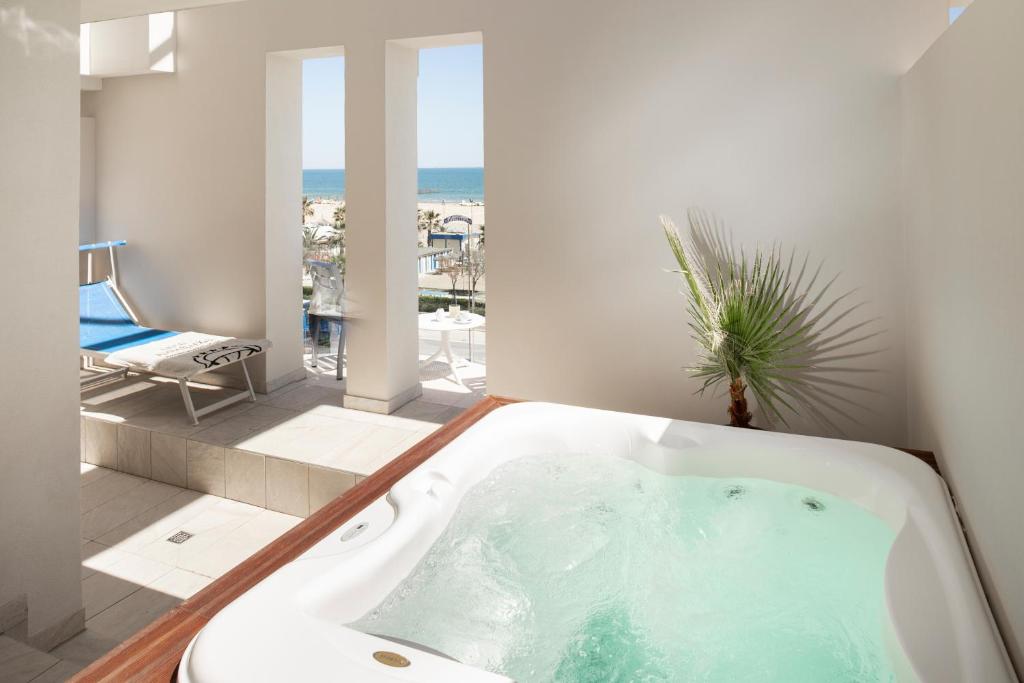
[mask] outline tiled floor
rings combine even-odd
[[[87,630],[48,653],[39,652],[7,636],[0,635],[0,682],[63,681],[108,651],[129,636],[193,594],[298,523],[302,519],[239,502],[176,487],[84,463],[81,467],[82,559],[81,576]],[[166,540],[177,531],[186,531],[194,535],[179,546]]]

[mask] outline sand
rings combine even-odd
[[[454,215],[462,215],[471,218],[475,228],[485,223],[485,206],[462,206],[457,202],[419,202],[418,207],[423,211],[431,210],[435,211],[443,218]]]
[[[462,206],[457,202],[419,202],[418,207],[425,211],[432,210],[439,214],[442,220],[446,217],[454,215],[466,216],[472,219],[475,228],[485,223],[485,206]],[[340,204],[340,200],[322,199],[312,199],[313,216],[305,219],[306,224],[333,225],[333,216],[336,209]],[[458,223],[460,228],[464,224]]]

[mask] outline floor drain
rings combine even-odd
[[[167,539],[167,541],[177,544],[181,544],[193,537],[193,534],[186,531],[179,531]]]

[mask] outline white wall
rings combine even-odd
[[[916,447],[934,449],[956,495],[977,561],[1017,666],[1024,664],[1024,536],[1020,526],[1024,513],[1021,491],[1024,474],[1019,405],[1024,384],[1024,364],[1020,359],[1024,289],[1024,56],[1024,5],[1018,0],[978,0],[911,70],[904,80],[906,141],[905,184],[909,292],[908,310],[909,406],[911,441]]]
[[[27,595],[29,637],[47,645],[82,628],[80,579],[79,502],[79,420],[78,416],[76,290],[78,223],[79,143],[78,6],[77,0],[35,0],[31,2],[0,0],[0,235],[8,254],[0,273],[0,320],[0,354],[6,360],[0,400],[0,607]]]
[[[656,221],[662,211],[681,218],[686,207],[698,203],[725,215],[745,243],[777,241],[810,250],[870,302],[864,313],[881,317],[886,330],[869,384],[880,393],[869,400],[877,411],[849,435],[893,444],[906,442],[902,257],[899,191],[900,106],[899,77],[945,27],[945,0],[870,0],[858,3],[652,0],[641,4],[585,1],[495,3],[455,0],[418,4],[390,0],[373,3],[252,1],[178,13],[178,73],[172,77],[112,79],[94,97],[99,139],[99,219],[102,238],[126,237],[132,244],[121,265],[140,309],[157,324],[256,335],[266,330],[263,272],[265,86],[267,52],[343,44],[349,71],[347,103],[377,96],[361,73],[384,75],[385,40],[482,30],[484,36],[486,189],[488,209],[488,385],[493,393],[724,422],[726,403],[693,397],[694,384],[680,368],[695,357],[676,280],[662,271],[672,263]],[[346,117],[349,189],[371,184],[366,201],[384,203],[383,150],[356,117]],[[359,232],[385,230],[381,206],[361,206],[353,195],[349,207],[351,268],[358,269]],[[351,364],[359,363],[360,340],[352,338]]]
[[[80,166],[79,199],[79,244],[87,244],[96,242],[96,181],[95,136],[95,118],[82,116],[80,120]]]
[[[597,16],[575,3],[550,4],[545,19],[518,13],[506,18],[499,35],[485,30],[488,239],[488,382],[495,392],[726,423],[725,400],[702,400],[692,395],[696,384],[678,368],[694,359],[680,285],[660,269],[673,267],[655,220],[660,211],[683,220],[686,206],[700,205],[724,215],[744,244],[779,242],[811,252],[867,300],[866,316],[879,316],[887,332],[878,345],[886,350],[869,362],[884,372],[866,380],[879,394],[863,427],[851,427],[850,436],[889,443],[904,443],[903,348],[898,200],[899,110],[898,76],[943,28],[944,3],[907,1],[842,3],[678,2],[619,4]]]

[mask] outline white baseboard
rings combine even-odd
[[[0,632],[35,649],[47,652],[85,630],[85,609],[83,608],[32,633],[28,633],[28,622],[27,603],[24,597],[0,606]]]
[[[45,651],[49,651],[85,630],[85,609],[83,608],[64,619],[60,620],[41,630],[27,635],[26,642],[34,648]]]
[[[259,384],[254,383],[255,390],[260,393],[270,393],[290,384],[301,381],[307,377],[306,369],[303,367],[292,371],[282,376]]]
[[[422,388],[421,384],[417,384],[389,399],[378,399],[358,396],[346,393],[343,399],[343,407],[352,409],[381,414],[391,414],[406,404],[422,395]]]

